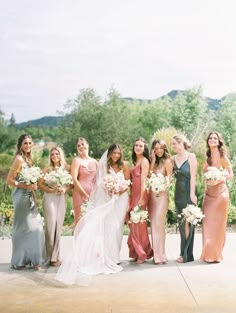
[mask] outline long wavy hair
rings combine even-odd
[[[120,170],[121,169],[122,169],[124,164],[123,157],[123,153],[121,148],[119,144],[114,143],[110,145],[107,152],[107,172],[112,165],[112,154],[114,150],[118,148],[120,150],[121,154],[121,155],[118,161],[117,160],[117,164]]]
[[[18,139],[16,147],[16,151],[15,155],[21,155],[24,160],[28,165],[32,165],[33,163],[33,159],[32,150],[31,148],[30,152],[25,153],[22,148],[23,141],[28,138],[31,140],[31,141],[33,145],[32,137],[28,134],[22,134]]]
[[[183,135],[176,135],[172,138],[174,139],[179,143],[183,143],[184,149],[186,150],[190,150],[191,146],[191,144],[189,140]]]
[[[64,152],[61,147],[57,146],[56,146],[52,148],[51,147],[49,154],[49,166],[50,168],[54,168],[54,164],[51,157],[51,153],[55,150],[59,152],[61,158],[60,162],[60,166],[63,166],[65,169],[67,166],[67,164],[65,158]]]
[[[152,163],[150,161],[149,150],[145,139],[141,137],[140,137],[136,139],[132,149],[132,159],[134,166],[137,162],[137,158],[136,154],[134,150],[135,146],[135,143],[138,141],[140,141],[144,143],[144,149],[143,156],[150,162],[148,163]]]
[[[170,158],[171,156],[169,152],[166,144],[165,141],[159,139],[155,139],[152,143],[151,148],[153,150],[155,148],[156,144],[159,144],[164,151],[163,155],[161,156],[163,157],[158,157],[155,153],[155,167],[157,167],[161,165],[162,167],[164,164],[164,162],[165,160]]]
[[[218,145],[218,149],[220,153],[221,158],[222,157],[226,155],[227,155],[227,151],[224,144],[222,137],[220,133],[216,131],[211,131],[213,132],[210,132],[206,140],[207,153],[206,151],[207,161],[208,165],[212,165],[211,154],[210,146],[209,146],[208,142],[211,135],[213,134],[217,135],[219,143]]]

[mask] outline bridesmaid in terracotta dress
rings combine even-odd
[[[140,205],[144,211],[147,207],[147,192],[145,188],[146,177],[148,176],[150,164],[148,148],[146,142],[143,138],[140,138],[135,141],[132,152],[133,167],[131,169],[131,183],[132,181],[130,192],[131,192],[130,199],[130,206],[129,211],[133,210],[135,206]],[[144,223],[133,223],[129,224],[130,229],[129,238],[128,236],[129,257],[133,259],[130,261],[136,262],[139,264],[143,263],[145,260],[150,258],[154,255],[150,244],[147,227],[147,225],[144,221]],[[127,218],[129,219],[129,213]]]
[[[165,229],[165,225],[166,215],[168,210],[169,200],[169,196],[168,191],[161,191],[157,197],[154,192],[150,189],[148,205],[148,210],[151,223],[151,232],[153,252],[153,262],[156,264],[165,264],[167,261],[165,250],[165,236],[166,238]],[[167,147],[164,141],[160,140],[154,140],[152,144],[151,162],[150,171],[153,171],[156,175],[160,173],[164,176],[171,176],[173,171],[173,167]]]
[[[89,157],[88,152],[89,154],[89,145],[86,139],[80,137],[77,141],[77,150],[79,154],[73,161],[71,167],[71,173],[73,180],[74,187],[73,192],[73,200],[74,214],[75,226],[80,218],[81,205],[88,199],[94,185],[95,181],[97,166],[97,161],[93,158]]]
[[[205,216],[203,220],[203,227],[202,231],[203,237],[203,250],[200,259],[209,263],[218,263],[223,259],[222,252],[225,243],[226,237],[227,212],[229,200],[229,193],[225,181],[231,179],[233,176],[232,168],[226,152],[225,146],[220,134],[214,131],[208,135],[207,142],[206,160],[203,169],[205,173],[208,167],[212,166],[221,169],[225,169],[227,172],[226,176],[224,180],[216,181],[207,180],[203,203],[203,212]]]

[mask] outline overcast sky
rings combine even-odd
[[[82,88],[94,88],[100,96],[105,96],[110,87],[114,86],[124,97],[132,97],[153,99],[163,95],[173,89],[184,89],[202,86],[205,97],[220,98],[231,92],[236,92],[236,0],[84,0],[0,0],[0,108],[8,119],[13,112],[17,122],[25,121],[48,115],[56,115],[68,98],[74,98]]]

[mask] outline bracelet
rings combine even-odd
[[[19,184],[19,182],[15,180],[14,183],[15,186],[17,187]]]

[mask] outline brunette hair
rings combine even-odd
[[[135,151],[134,152],[135,144],[138,141],[140,141],[144,143],[144,150],[143,155],[149,162],[150,164],[150,159],[148,147],[145,139],[141,137],[140,137],[136,139],[132,149],[132,160],[134,165],[135,165],[137,161],[137,157]]]
[[[158,167],[159,165],[163,165],[164,164],[164,160],[169,159],[171,156],[169,152],[166,144],[165,141],[158,139],[156,139],[152,142],[151,149],[154,149],[157,143],[158,144],[159,144],[164,151],[163,156],[161,157],[157,157],[159,156],[155,155],[155,166]]]
[[[117,162],[118,167],[121,169],[122,169],[124,164],[123,157],[123,153],[121,148],[119,144],[114,143],[110,145],[107,152],[107,169],[108,171],[112,164],[112,160],[111,157],[113,152],[117,147],[120,150],[121,154],[120,158]]]
[[[220,153],[221,158],[222,157],[226,155],[227,155],[227,151],[224,144],[222,137],[220,133],[216,131],[211,131],[208,136],[206,140],[207,153],[206,151],[207,161],[208,165],[212,165],[211,154],[211,152],[210,147],[208,143],[209,139],[212,134],[216,134],[218,138],[219,143],[218,145],[218,149]]]
[[[183,143],[184,149],[186,150],[190,150],[191,146],[191,144],[189,140],[183,135],[176,135],[172,138],[174,139],[179,143]]]
[[[24,153],[24,151],[22,149],[22,145],[24,140],[28,138],[32,141],[33,144],[32,137],[28,134],[22,134],[18,139],[16,147],[16,151],[15,155],[21,155],[24,160],[28,165],[32,165],[33,163],[32,149],[31,148],[30,152]]]

